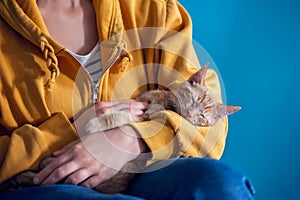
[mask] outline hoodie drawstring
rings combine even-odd
[[[55,78],[59,76],[59,74],[58,61],[53,48],[49,43],[45,36],[41,36],[40,39],[40,49],[42,50],[44,58],[46,61],[47,66],[49,70],[51,73],[50,77],[47,81],[45,85],[45,86],[49,92],[50,91],[53,87],[55,82]]]

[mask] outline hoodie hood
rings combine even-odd
[[[51,73],[51,76],[45,86],[50,90],[55,82],[55,78],[59,75],[58,61],[56,55],[60,51],[65,48],[64,47],[51,38],[39,10],[35,0],[0,0],[0,16],[17,32],[33,44],[40,48],[48,68]],[[109,38],[114,38],[109,40],[109,42],[104,42],[101,46],[101,57],[109,62],[103,66],[108,66],[112,56],[116,54],[116,52],[120,52],[120,49],[124,49],[120,37],[111,37],[114,35],[121,33],[123,30],[123,25],[121,12],[119,2],[116,0],[94,0],[93,3],[97,19],[99,38],[99,42],[105,41]]]
[[[59,74],[58,63],[55,53],[56,52],[63,48],[53,40],[49,35],[46,27],[40,14],[35,0],[22,1],[20,0],[2,0],[0,3],[0,14],[3,19],[17,32],[32,43],[40,48],[46,61],[48,69],[51,73],[51,75],[45,86],[49,89],[54,85],[55,79]]]
[[[46,27],[40,14],[35,0],[22,1],[20,0],[2,0],[0,3],[0,15],[13,29],[19,33],[25,38],[37,46],[40,46],[40,37],[49,35]]]

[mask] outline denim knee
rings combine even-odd
[[[136,183],[133,184],[131,192],[147,199],[197,199],[201,200],[205,199],[214,200],[224,200],[228,199],[233,200],[237,200],[244,199],[242,200],[253,199],[254,189],[249,179],[229,166],[220,161],[207,158],[200,159],[198,158],[181,158],[175,160],[169,165],[156,171],[143,174],[138,177]]]
[[[190,163],[191,167],[189,167],[191,180],[190,181],[190,192],[195,196],[205,196],[204,200],[205,199],[218,199],[229,200],[241,199],[245,200],[249,199],[253,199],[254,189],[249,178],[233,169],[233,168],[224,163],[220,161],[204,158],[206,159],[193,159]]]
[[[55,199],[60,200],[60,199],[73,200],[130,200],[139,200],[141,199],[136,197],[120,194],[110,195],[102,194],[94,190],[87,188],[79,186],[62,184],[62,185],[55,184],[57,185],[51,185],[31,187],[26,188],[12,191],[0,191],[0,199],[11,200],[21,199],[26,200],[51,200]]]
[[[185,198],[194,199],[199,199],[220,200],[218,199],[227,200],[238,200],[242,199],[244,200],[253,199],[254,189],[249,179],[244,175],[238,172],[228,165],[220,161],[212,159],[206,158],[201,159],[193,158],[186,159],[182,159],[178,165],[181,166],[182,173],[186,173],[187,183],[187,187],[179,189],[185,194]]]

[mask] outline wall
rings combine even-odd
[[[229,133],[227,140],[227,146],[222,159],[241,171],[250,176],[256,188],[256,199],[300,199],[300,194],[298,190],[300,175],[300,143],[299,119],[300,107],[300,85],[299,81],[300,69],[300,1],[294,0],[242,0],[212,0],[208,1],[198,0],[181,0],[181,2],[189,12],[194,22],[194,39],[206,49],[217,65],[222,77],[225,86],[227,102],[242,105],[243,109],[237,113],[229,117],[230,122]]]

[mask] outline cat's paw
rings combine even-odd
[[[18,183],[15,185],[19,185],[32,186],[36,184],[33,183],[33,179],[37,176],[38,173],[31,171],[24,171],[26,172],[22,172],[15,177],[14,178],[15,183]]]
[[[90,134],[97,132],[101,131],[100,130],[99,123],[97,118],[94,118],[92,119],[87,123],[85,127],[85,131]]]

